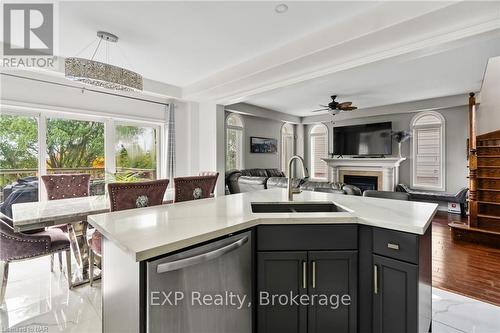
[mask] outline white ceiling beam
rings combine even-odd
[[[364,118],[383,115],[407,113],[445,109],[460,106],[464,106],[468,105],[468,94],[459,94],[450,96],[414,101],[374,107],[359,109],[353,112],[342,112],[334,116],[327,113],[311,116],[302,117],[302,124],[309,124],[333,121],[340,121],[359,118]]]
[[[425,3],[390,2],[375,7],[369,12],[353,18],[353,22],[348,22],[338,26],[333,26],[272,51],[245,63],[227,69],[189,86],[183,88],[183,98],[202,100],[209,98],[223,104],[240,102],[253,95],[292,84],[375,62],[434,48],[483,34],[500,32],[500,14],[498,10],[498,3],[491,2]]]
[[[301,117],[295,116],[288,114],[265,108],[250,104],[244,103],[235,103],[237,104],[227,105],[224,110],[228,111],[251,116],[269,119],[285,122],[297,124],[301,123]]]

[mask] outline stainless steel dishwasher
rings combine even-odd
[[[251,231],[218,240],[177,254],[164,257],[147,263],[147,332],[153,333],[252,333],[252,250]]]

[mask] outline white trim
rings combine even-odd
[[[312,143],[313,142],[312,137],[319,136],[326,136],[326,154],[325,159],[326,157],[327,159],[330,146],[329,143],[329,131],[328,126],[327,126],[323,123],[319,123],[312,126],[309,130],[309,151],[310,171],[311,179],[322,180],[327,180],[328,178],[328,167],[326,164],[326,176],[324,177],[315,177],[314,162]],[[319,126],[323,126],[325,130],[326,134],[313,134],[312,131]]]
[[[44,114],[40,114],[37,119],[38,125],[38,184],[39,182],[38,189],[39,187],[38,196],[38,201],[47,201],[47,192],[42,180],[41,179],[41,175],[47,175],[47,168],[46,163],[47,155],[46,132],[47,134],[47,119]]]
[[[446,130],[445,132],[446,123],[445,119],[441,113],[434,111],[424,111],[418,113],[411,119],[410,126],[412,133],[412,143],[411,147],[412,149],[411,154],[412,158],[411,171],[411,187],[417,189],[436,191],[446,191]],[[416,155],[417,147],[416,130],[427,128],[440,128],[440,186],[420,185],[416,182]],[[428,115],[435,116],[440,120],[441,124],[418,125],[414,124],[421,118]]]
[[[238,131],[241,131],[241,148],[240,165],[240,169],[244,169],[245,143],[245,123],[243,119],[240,115],[235,113],[229,112],[226,116],[224,122],[224,170],[227,166],[227,160],[226,162],[227,154],[227,130],[230,129]],[[236,117],[241,121],[242,126],[228,125],[227,122],[230,117]]]
[[[147,117],[139,117],[99,111],[84,109],[79,109],[55,106],[33,103],[28,103],[2,99],[0,102],[0,108],[3,110],[8,110],[5,112],[31,112],[39,114],[39,113],[56,114],[58,118],[63,118],[67,117],[73,119],[80,119],[84,120],[97,118],[102,119],[111,118],[117,121],[135,121],[141,123],[146,123],[158,125],[158,123],[164,122],[165,120]]]
[[[294,124],[288,122],[284,122],[281,127],[280,130],[280,148],[281,150],[279,154],[279,164],[282,169],[282,171],[286,173],[289,170],[285,170],[287,169],[287,165],[286,165],[288,161],[283,161],[284,144],[283,135],[283,129],[288,125],[290,126],[292,130],[292,134],[287,134],[287,137],[291,137],[292,139],[292,156],[295,155],[296,146],[295,141],[295,129]],[[292,175],[294,174],[293,172]]]

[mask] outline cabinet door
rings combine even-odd
[[[418,311],[417,307],[418,269],[416,265],[376,255],[373,255],[373,281],[374,285],[373,304],[373,333],[416,333],[418,329]]]
[[[291,304],[280,305],[278,297],[275,297],[275,304],[265,304],[265,299],[260,296],[268,294],[270,302],[273,295],[302,295],[307,294],[307,252],[258,252],[257,257],[258,265],[257,270],[257,302],[258,306],[257,319],[257,328],[259,333],[274,333],[278,332],[297,333],[305,333],[307,329],[307,310],[305,306],[289,305]]]
[[[308,308],[308,333],[353,333],[357,332],[357,281],[358,251],[311,251],[309,254],[309,261],[310,277],[309,291],[310,299],[315,301]],[[327,305],[323,303],[319,303],[319,299],[328,297]],[[344,295],[344,304],[350,305],[342,305],[342,299]]]

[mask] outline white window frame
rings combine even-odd
[[[288,176],[287,171],[287,165],[288,161],[284,158],[283,153],[284,155],[285,139],[284,141],[285,136],[291,138],[292,140],[292,156],[295,155],[295,128],[293,124],[286,122],[282,124],[280,131],[280,138],[281,142],[280,147],[281,151],[280,152],[280,163],[282,171]],[[284,128],[288,127],[289,125],[292,129],[292,133],[291,134],[287,134],[283,133]]]
[[[410,128],[412,132],[412,168],[411,187],[417,189],[436,191],[446,191],[446,144],[445,119],[440,112],[432,111],[424,111],[415,115],[410,122]],[[440,174],[440,184],[437,186],[433,186],[425,184],[418,184],[416,180],[417,172],[417,160],[416,155],[418,150],[417,147],[417,129],[436,128],[440,129],[440,166],[439,170]],[[440,120],[440,124],[426,124],[420,125],[416,124],[421,118],[427,116],[432,116],[436,117]]]
[[[23,106],[1,104],[1,114],[17,116],[33,117],[37,120],[38,126],[38,166],[39,184],[42,184],[40,176],[47,175],[46,161],[47,155],[46,147],[47,121],[48,118],[55,118],[71,120],[89,121],[100,122],[104,124],[104,147],[105,169],[105,173],[113,173],[116,171],[115,158],[115,133],[114,129],[116,125],[122,125],[152,127],[157,129],[156,134],[157,145],[156,150],[157,157],[156,166],[156,175],[157,179],[164,175],[161,161],[164,159],[162,155],[163,139],[164,137],[163,132],[165,125],[160,121],[142,121],[135,119],[129,119],[125,117],[112,117],[107,115],[99,116],[101,115],[78,113],[69,109],[65,112],[63,108],[59,107],[55,110],[49,109],[50,106],[41,106],[34,104],[23,103]],[[38,198],[40,202],[48,200],[45,187],[39,185]],[[84,112],[87,110],[80,110]]]
[[[239,157],[240,163],[240,169],[244,169],[244,165],[245,145],[245,124],[243,118],[239,115],[235,113],[229,113],[225,118],[225,129],[224,134],[225,138],[224,143],[225,144],[224,151],[225,156],[224,163],[224,168],[226,168],[227,162],[226,160],[227,156],[227,133],[229,129],[240,131],[241,131],[242,140],[241,141],[241,153]],[[228,121],[230,117],[238,117],[242,125],[240,128],[240,126],[228,125]]]
[[[325,124],[321,123],[313,126],[311,128],[309,132],[309,138],[310,144],[309,142],[310,170],[310,175],[312,180],[318,180],[323,181],[328,179],[329,168],[330,167],[326,166],[326,176],[324,177],[315,177],[314,159],[313,148],[313,142],[312,138],[316,136],[326,136],[325,154],[325,158],[328,157],[329,147],[329,130],[328,128]],[[326,133],[324,134],[314,134],[312,133],[314,129],[319,126],[325,127],[324,128]]]

